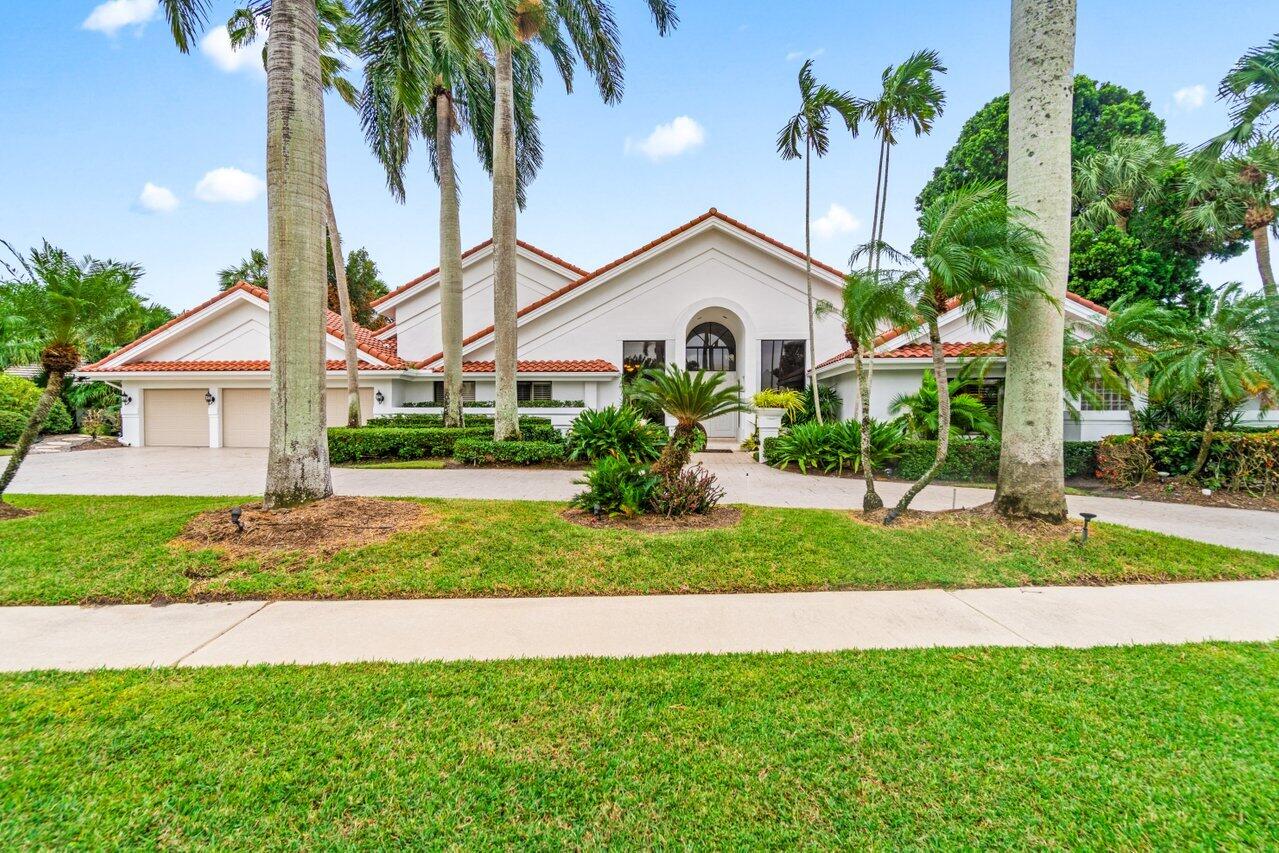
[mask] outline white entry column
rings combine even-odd
[[[209,396],[205,398],[209,403],[208,408],[209,430],[209,448],[222,448],[222,420],[221,415],[223,403],[222,398],[222,389],[218,387],[209,387],[206,392]]]

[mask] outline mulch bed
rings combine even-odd
[[[410,501],[360,497],[332,497],[297,508],[267,511],[259,503],[240,506],[242,531],[232,521],[229,508],[200,513],[191,519],[174,542],[181,545],[220,550],[228,558],[277,556],[286,552],[328,556],[345,549],[384,541],[396,533],[421,528],[435,518],[422,504]]]
[[[709,513],[670,517],[648,514],[637,516],[595,516],[582,509],[568,509],[561,513],[562,517],[571,523],[597,529],[617,529],[648,533],[669,533],[694,530],[734,527],[741,521],[741,510],[734,507],[718,507]]]
[[[1156,480],[1149,480],[1128,488],[1122,488],[1096,478],[1073,478],[1068,485],[1098,496],[1137,499],[1158,502],[1200,505],[1204,506],[1262,510],[1279,512],[1279,495],[1254,495],[1244,491],[1214,490],[1208,495],[1203,495],[1203,486],[1177,478],[1169,478],[1163,482]]]
[[[0,499],[0,521],[27,517],[35,514],[36,510],[17,507],[10,504]]]
[[[120,448],[126,446],[114,437],[98,437],[91,440],[71,447],[70,451],[74,452],[79,451]]]
[[[915,510],[909,510],[894,521],[890,528],[909,528],[926,526],[938,523],[946,523],[962,527],[987,526],[994,522],[1026,538],[1045,541],[1069,540],[1079,535],[1083,522],[1071,518],[1061,525],[1043,521],[1004,518],[995,512],[993,502],[974,507],[932,512]],[[868,513],[853,510],[848,513],[849,517],[861,523],[881,525],[888,511],[887,507]]]

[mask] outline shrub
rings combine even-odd
[[[464,438],[492,438],[492,426],[453,428],[382,428],[365,426],[357,428],[337,427],[327,429],[330,461],[337,464],[366,460],[396,458],[405,459],[438,458],[452,456],[455,441]]]
[[[607,456],[619,456],[634,462],[649,462],[657,458],[666,439],[666,429],[646,420],[639,411],[626,405],[620,407],[610,406],[597,410],[585,410],[576,417],[566,437],[566,444],[569,459],[591,461]]]
[[[1265,432],[1215,432],[1210,443],[1208,459],[1198,478],[1199,482],[1210,487],[1264,494],[1279,492],[1279,429]],[[1098,451],[1098,475],[1121,486],[1131,486],[1159,471],[1174,475],[1184,475],[1193,469],[1203,433],[1178,431],[1130,436],[1112,436],[1102,441]]]
[[[63,434],[71,432],[74,428],[74,421],[63,401],[58,398],[55,399],[43,426],[42,433],[47,434]]]
[[[518,409],[581,408],[585,406],[585,402],[581,400],[560,400],[553,399],[519,402]],[[433,401],[419,401],[417,402],[406,402],[399,404],[406,408],[442,408],[444,403]],[[463,410],[478,409],[493,409],[496,404],[493,400],[475,401],[464,403]]]
[[[651,511],[668,517],[708,513],[716,507],[725,494],[724,490],[717,482],[713,474],[699,463],[676,473],[660,479],[650,493],[648,507]]]
[[[17,376],[0,373],[0,411],[14,412],[26,419],[30,418],[44,390],[30,380]],[[74,427],[74,422],[62,399],[56,398],[40,432],[48,434],[58,434],[70,432]]]
[[[841,472],[846,468],[856,471],[862,469],[861,436],[861,423],[851,420],[824,424],[813,422],[799,425],[766,443],[766,462],[783,468],[794,463],[804,474],[809,467],[819,467],[823,470]],[[873,469],[880,471],[897,460],[904,440],[903,427],[897,422],[881,422],[871,419],[871,464]]]
[[[800,392],[793,389],[765,389],[756,393],[752,399],[753,405],[758,408],[777,408],[784,409],[789,412],[800,409],[804,404],[804,397]]]
[[[16,411],[0,410],[0,446],[9,446],[15,444],[28,423],[29,418]]]
[[[810,385],[801,394],[802,405],[788,412],[783,419],[783,425],[792,426],[816,420],[816,412],[813,402],[812,389]],[[833,387],[824,385],[820,388],[820,397],[824,422],[832,422],[841,419],[842,401],[840,395]]]
[[[118,423],[110,411],[103,409],[89,409],[84,412],[81,421],[81,432],[94,438],[115,434],[118,428]]]
[[[828,446],[829,430],[823,425],[813,421],[795,426],[777,437],[773,445],[774,457],[767,460],[781,469],[793,464],[806,474],[810,467],[815,469],[824,467],[828,454]]]
[[[557,442],[531,441],[496,441],[484,438],[461,438],[456,441],[453,447],[453,457],[464,464],[479,465],[506,464],[515,465],[531,465],[554,462],[562,462],[565,457],[565,446]]]
[[[660,479],[650,472],[646,465],[631,462],[619,457],[607,456],[598,460],[584,478],[574,482],[587,488],[573,497],[571,505],[597,514],[618,515],[639,515],[648,508],[650,498]]]
[[[990,439],[957,440],[951,439],[947,460],[937,475],[937,479],[961,482],[990,482],[998,480],[1000,441]],[[917,479],[932,465],[936,452],[936,441],[911,439],[901,442],[901,458],[893,474],[904,479]],[[1064,442],[1063,457],[1065,477],[1092,475],[1096,467],[1097,442]]]
[[[370,418],[362,428],[420,428],[443,429],[443,416],[434,414],[414,414],[387,415]],[[561,440],[560,432],[551,424],[550,418],[529,416],[519,418],[522,440],[557,442]],[[476,429],[485,430],[491,436],[493,429],[493,419],[489,417],[467,415],[463,429]]]

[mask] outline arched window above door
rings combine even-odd
[[[736,370],[736,343],[732,332],[724,325],[714,322],[705,322],[693,328],[686,341],[686,368],[690,370],[723,371],[732,372]]]

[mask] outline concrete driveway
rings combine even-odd
[[[264,485],[265,451],[260,449],[123,448],[32,456],[26,460],[10,490],[14,493],[227,495],[255,495]],[[394,470],[334,468],[334,491],[349,495],[540,500],[566,500],[579,489],[573,482],[581,472],[536,469]],[[1094,512],[1100,520],[1202,541],[1279,555],[1279,513],[1108,498],[1069,496],[1071,513]],[[697,457],[720,478],[728,502],[782,507],[859,508],[864,489],[860,481],[782,472],[753,462],[746,453],[710,453]],[[974,506],[991,501],[991,490],[933,485],[920,494],[913,505],[924,511]],[[906,486],[899,483],[884,483],[879,487],[887,502],[899,498]]]

